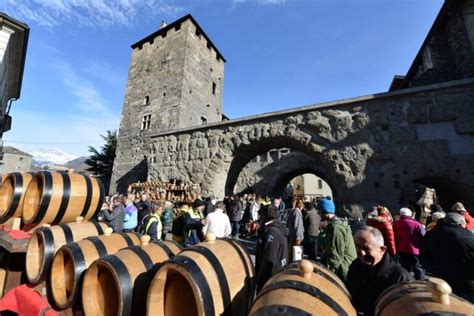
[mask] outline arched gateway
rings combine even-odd
[[[465,8],[456,2],[446,2],[441,12],[406,77],[396,77],[389,92],[231,120],[221,121],[216,117],[208,121],[211,115],[221,114],[220,96],[223,73],[223,58],[213,45],[199,44],[195,52],[203,58],[204,47],[211,52],[211,63],[215,63],[210,81],[209,98],[199,93],[200,102],[213,102],[210,107],[192,108],[189,114],[205,126],[182,127],[180,116],[172,111],[191,103],[183,99],[177,105],[167,107],[164,94],[148,95],[147,91],[136,92],[136,82],[143,74],[153,70],[155,65],[146,63],[142,70],[136,60],[153,57],[153,45],[174,37],[188,28],[197,39],[210,41],[190,15],[167,26],[166,32],[173,32],[165,38],[160,30],[135,45],[121,126],[119,133],[118,149],[111,186],[121,191],[126,190],[128,184],[135,181],[180,179],[201,185],[203,193],[221,197],[232,192],[242,168],[255,157],[275,148],[287,148],[296,154],[294,164],[282,158],[282,168],[276,168],[271,181],[267,181],[269,190],[279,191],[293,176],[305,172],[315,173],[324,178],[333,189],[339,209],[354,213],[378,203],[383,203],[392,208],[398,208],[402,191],[413,183],[442,183],[441,190],[449,189],[449,183],[428,179],[452,179],[463,192],[464,203],[470,207],[474,206],[473,160],[474,156],[473,136],[474,132],[473,95],[472,62],[469,57],[473,46],[463,23],[470,16],[461,14]],[[175,118],[176,124],[170,129],[162,129],[159,124],[154,126],[154,116],[159,115],[159,105],[169,121]],[[443,41],[442,33],[457,31],[457,47],[436,45],[436,40]],[[432,58],[429,66],[425,57],[429,54],[441,54],[444,58],[443,64]],[[151,105],[142,104],[141,93],[150,97],[143,99]],[[215,101],[211,98],[214,93],[220,94]],[[138,123],[133,126],[131,114]],[[220,73],[214,78],[219,65]],[[189,87],[196,83],[190,79]],[[176,22],[181,23],[177,30]]]

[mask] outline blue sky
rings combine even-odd
[[[41,149],[58,148],[76,155],[88,155],[87,146],[101,146],[100,135],[109,129],[118,129],[126,84],[131,51],[130,45],[158,29],[161,20],[171,22],[186,14],[191,13],[227,60],[224,78],[224,114],[233,118],[386,91],[394,75],[406,73],[428,32],[442,4],[442,0],[397,1],[379,0],[350,0],[344,1],[316,0],[43,0],[0,0],[0,10],[28,24],[31,28],[21,98],[12,104],[13,127],[4,136],[5,144],[30,152]]]

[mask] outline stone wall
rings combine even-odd
[[[277,183],[284,183],[311,166],[311,172],[319,175],[330,184],[341,208],[354,213],[373,204],[384,203],[395,209],[399,206],[401,190],[413,181],[444,179],[460,184],[464,191],[456,193],[467,205],[474,205],[468,199],[473,196],[472,165],[474,150],[472,146],[474,127],[466,122],[472,122],[473,80],[464,80],[329,103],[236,120],[154,136],[146,150],[148,174],[148,179],[166,181],[173,177],[200,184],[205,194],[211,194],[221,197],[226,193],[232,192],[242,169],[249,161],[273,148],[289,148],[294,152],[303,153],[307,163],[297,161],[293,170],[282,170]]]

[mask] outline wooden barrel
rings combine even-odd
[[[32,223],[37,224],[42,223],[59,224],[71,222],[78,216],[82,216],[85,220],[89,220],[101,208],[104,197],[104,191],[102,183],[99,179],[75,173],[42,171],[36,173],[31,180],[25,194],[22,217],[24,223],[28,224]]]
[[[26,274],[29,282],[35,284],[45,280],[51,266],[55,254],[59,248],[65,245],[70,245],[78,241],[88,237],[102,235],[108,226],[104,223],[88,222],[83,222],[83,217],[77,217],[75,223],[57,225],[50,227],[48,226],[39,228],[34,231],[28,244],[26,255]]]
[[[149,243],[151,237],[147,236],[142,236],[141,241],[141,245],[123,249],[114,255],[110,255],[94,261],[85,273],[82,288],[82,304],[85,315],[144,315],[146,311],[146,304],[147,294],[153,271],[155,264],[161,263],[175,256],[183,248],[176,243],[169,241]]]
[[[258,295],[251,309],[250,315],[333,315],[356,315],[356,311],[352,305],[350,295],[343,283],[336,275],[320,264],[307,260],[302,260],[301,262],[291,264],[284,270],[270,278]]]
[[[2,183],[0,187],[0,223],[3,223],[9,219],[13,217],[21,217],[22,213],[22,208],[26,190],[32,178],[32,173],[23,173],[15,172],[9,174],[4,178]]]
[[[229,239],[210,240],[185,249],[176,256],[163,264],[154,276],[148,292],[147,307],[147,315],[186,315],[190,316],[201,315],[211,316],[224,314],[241,315],[247,315],[248,309],[253,298],[254,288],[254,270],[251,259],[244,246],[235,240]]]
[[[96,260],[109,254],[113,254],[124,248],[130,247],[140,243],[139,237],[134,233],[116,233],[112,234],[112,228],[107,228],[102,236],[96,237],[90,237],[68,246],[64,246],[59,249],[54,258],[51,267],[51,272],[49,278],[49,285],[52,301],[58,309],[65,309],[78,302],[83,274],[90,265]]]
[[[376,316],[400,315],[474,315],[474,306],[469,302],[453,294],[449,285],[442,279],[430,277],[428,281],[417,281],[397,284],[388,288],[381,294],[377,300],[375,311]]]

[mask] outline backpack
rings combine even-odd
[[[175,236],[181,236],[183,235],[184,225],[184,217],[185,216],[181,215],[174,219],[172,227],[172,234]]]

